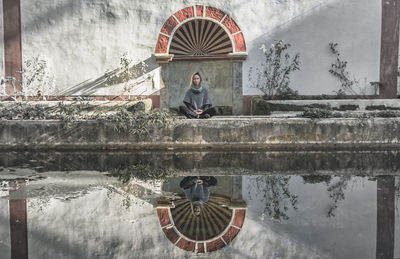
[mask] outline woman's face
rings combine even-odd
[[[197,86],[199,85],[201,80],[200,81],[200,76],[198,75],[194,75],[193,80],[193,84]]]

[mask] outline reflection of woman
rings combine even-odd
[[[212,176],[203,176],[201,177],[185,177],[180,183],[180,187],[183,188],[187,199],[191,202],[192,213],[196,216],[199,216],[204,203],[206,203],[209,199],[211,188],[211,186],[215,186],[217,183],[217,179]]]
[[[183,102],[186,105],[181,105],[179,108],[181,113],[184,114],[188,118],[203,118],[207,119],[216,114],[216,110],[212,107],[211,100],[209,94],[208,89],[201,85],[202,80],[200,74],[197,72],[192,75],[191,80],[191,84],[190,89],[186,90],[185,96]]]

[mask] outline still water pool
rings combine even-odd
[[[237,152],[172,151],[168,152],[20,152],[0,153],[0,258],[233,258],[400,258],[400,153],[396,151],[317,151]]]

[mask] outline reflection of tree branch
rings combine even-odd
[[[329,196],[333,202],[330,207],[327,214],[328,217],[333,217],[335,216],[334,211],[337,209],[338,205],[337,207],[338,202],[344,200],[345,198],[344,192],[347,188],[348,187],[348,183],[351,177],[349,176],[340,176],[338,181],[329,186],[327,190],[329,194]]]
[[[161,167],[157,168],[148,164],[139,163],[136,164],[124,166],[114,169],[110,172],[112,176],[117,176],[120,181],[124,184],[128,183],[131,179],[135,179],[147,182],[164,180],[168,177],[174,176],[174,172],[170,169]]]
[[[154,189],[157,184],[169,177],[174,176],[174,171],[170,169],[161,167],[156,167],[149,164],[141,163],[136,164],[120,166],[119,168],[114,169],[110,171],[110,176],[117,177],[121,184],[122,185],[120,189],[114,187],[109,189],[110,192],[114,192],[119,194],[123,197],[122,204],[127,210],[134,202],[132,198],[131,200],[131,195],[141,199],[142,199],[142,205],[144,200],[149,201],[155,197]],[[144,187],[137,183],[137,181],[146,183],[151,185],[148,187]]]
[[[262,214],[262,218],[266,212],[273,219],[279,222],[282,220],[288,220],[289,218],[286,213],[290,206],[295,210],[297,210],[297,201],[298,196],[290,193],[289,188],[289,184],[290,176],[258,176],[256,179],[257,186],[257,190],[262,193],[266,201],[265,208]]]

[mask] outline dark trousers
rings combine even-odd
[[[206,113],[207,114],[211,117],[216,115],[217,113],[216,109],[213,107],[211,107],[205,110],[198,116],[195,112],[191,110],[187,107],[184,105],[180,105],[179,108],[180,112],[188,118],[205,118]]]

